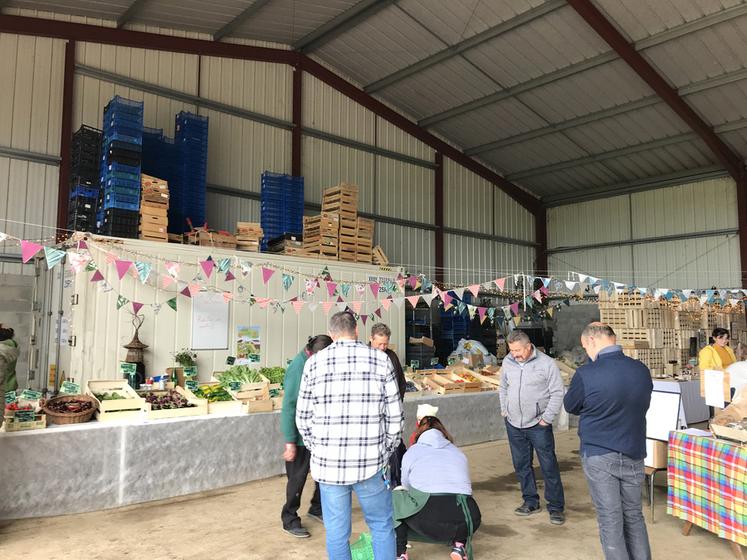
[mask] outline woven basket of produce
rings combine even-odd
[[[47,401],[43,408],[49,423],[60,424],[69,424],[82,423],[90,421],[96,411],[96,402],[94,398],[86,395],[66,395],[53,398]]]

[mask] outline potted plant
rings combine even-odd
[[[176,385],[183,387],[185,386],[185,368],[190,368],[194,369],[196,365],[197,354],[188,348],[184,348],[176,352],[172,352],[173,359],[179,367],[167,368],[167,373],[171,380],[175,375],[176,379]],[[193,375],[197,374],[193,371]]]

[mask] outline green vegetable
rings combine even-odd
[[[98,394],[94,393],[94,395],[99,401],[116,400],[121,400],[129,398],[117,392],[106,392]]]
[[[258,371],[263,375],[273,384],[282,384],[284,380],[285,372],[285,368],[281,367],[272,367],[270,368],[262,368]]]
[[[194,391],[195,396],[199,398],[203,398],[208,400],[208,402],[229,401],[233,400],[233,397],[227,392],[225,388],[219,385],[202,385]]]
[[[252,369],[248,366],[242,365],[235,365],[225,371],[218,373],[215,376],[222,386],[227,387],[229,386],[231,382],[250,383],[255,383],[263,381],[258,371]]]

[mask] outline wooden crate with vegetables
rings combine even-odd
[[[141,396],[151,405],[151,409],[147,413],[147,418],[151,420],[203,415],[208,415],[208,401],[202,398],[198,398],[190,391],[179,386],[173,389],[165,390],[145,391],[137,393]]]
[[[217,382],[210,382],[206,383],[201,383],[193,393],[199,399],[203,399],[207,400],[208,406],[208,414],[224,415],[239,414],[246,411],[245,410],[242,402],[234,398],[227,389]]]
[[[126,380],[92,380],[88,382],[85,394],[94,398],[98,409],[95,417],[101,422],[143,418],[146,412],[150,410],[150,405],[131,388]]]
[[[440,394],[445,394],[460,393],[464,392],[464,380],[459,379],[460,383],[446,375],[444,369],[440,373],[436,373],[429,375],[424,378],[424,382],[436,392]]]
[[[10,414],[6,411],[3,424],[3,430],[6,432],[13,432],[31,430],[42,429],[46,428],[47,424],[46,415],[42,413],[35,413],[27,419],[20,419],[23,417],[21,416],[16,417],[15,414]]]

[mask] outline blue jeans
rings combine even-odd
[[[562,512],[564,508],[564,494],[559,467],[555,453],[555,446],[552,425],[542,426],[538,424],[529,428],[521,429],[515,427],[506,420],[506,425],[514,469],[521,486],[524,503],[533,508],[539,507],[539,498],[533,466],[533,451],[537,453],[545,484],[545,501],[550,512]]]
[[[322,505],[326,535],[326,543],[329,560],[351,560],[349,540],[351,535],[351,493],[355,491],[371,535],[375,560],[393,560],[396,556],[396,542],[393,519],[393,509],[391,491],[386,487],[381,474],[377,474],[366,480],[350,485],[333,485],[320,483]]]
[[[620,453],[609,453],[603,455],[589,456],[583,455],[582,464],[596,511],[603,552],[605,560],[651,560],[651,554],[645,521],[642,512],[641,488],[644,480],[644,460],[634,460]]]

